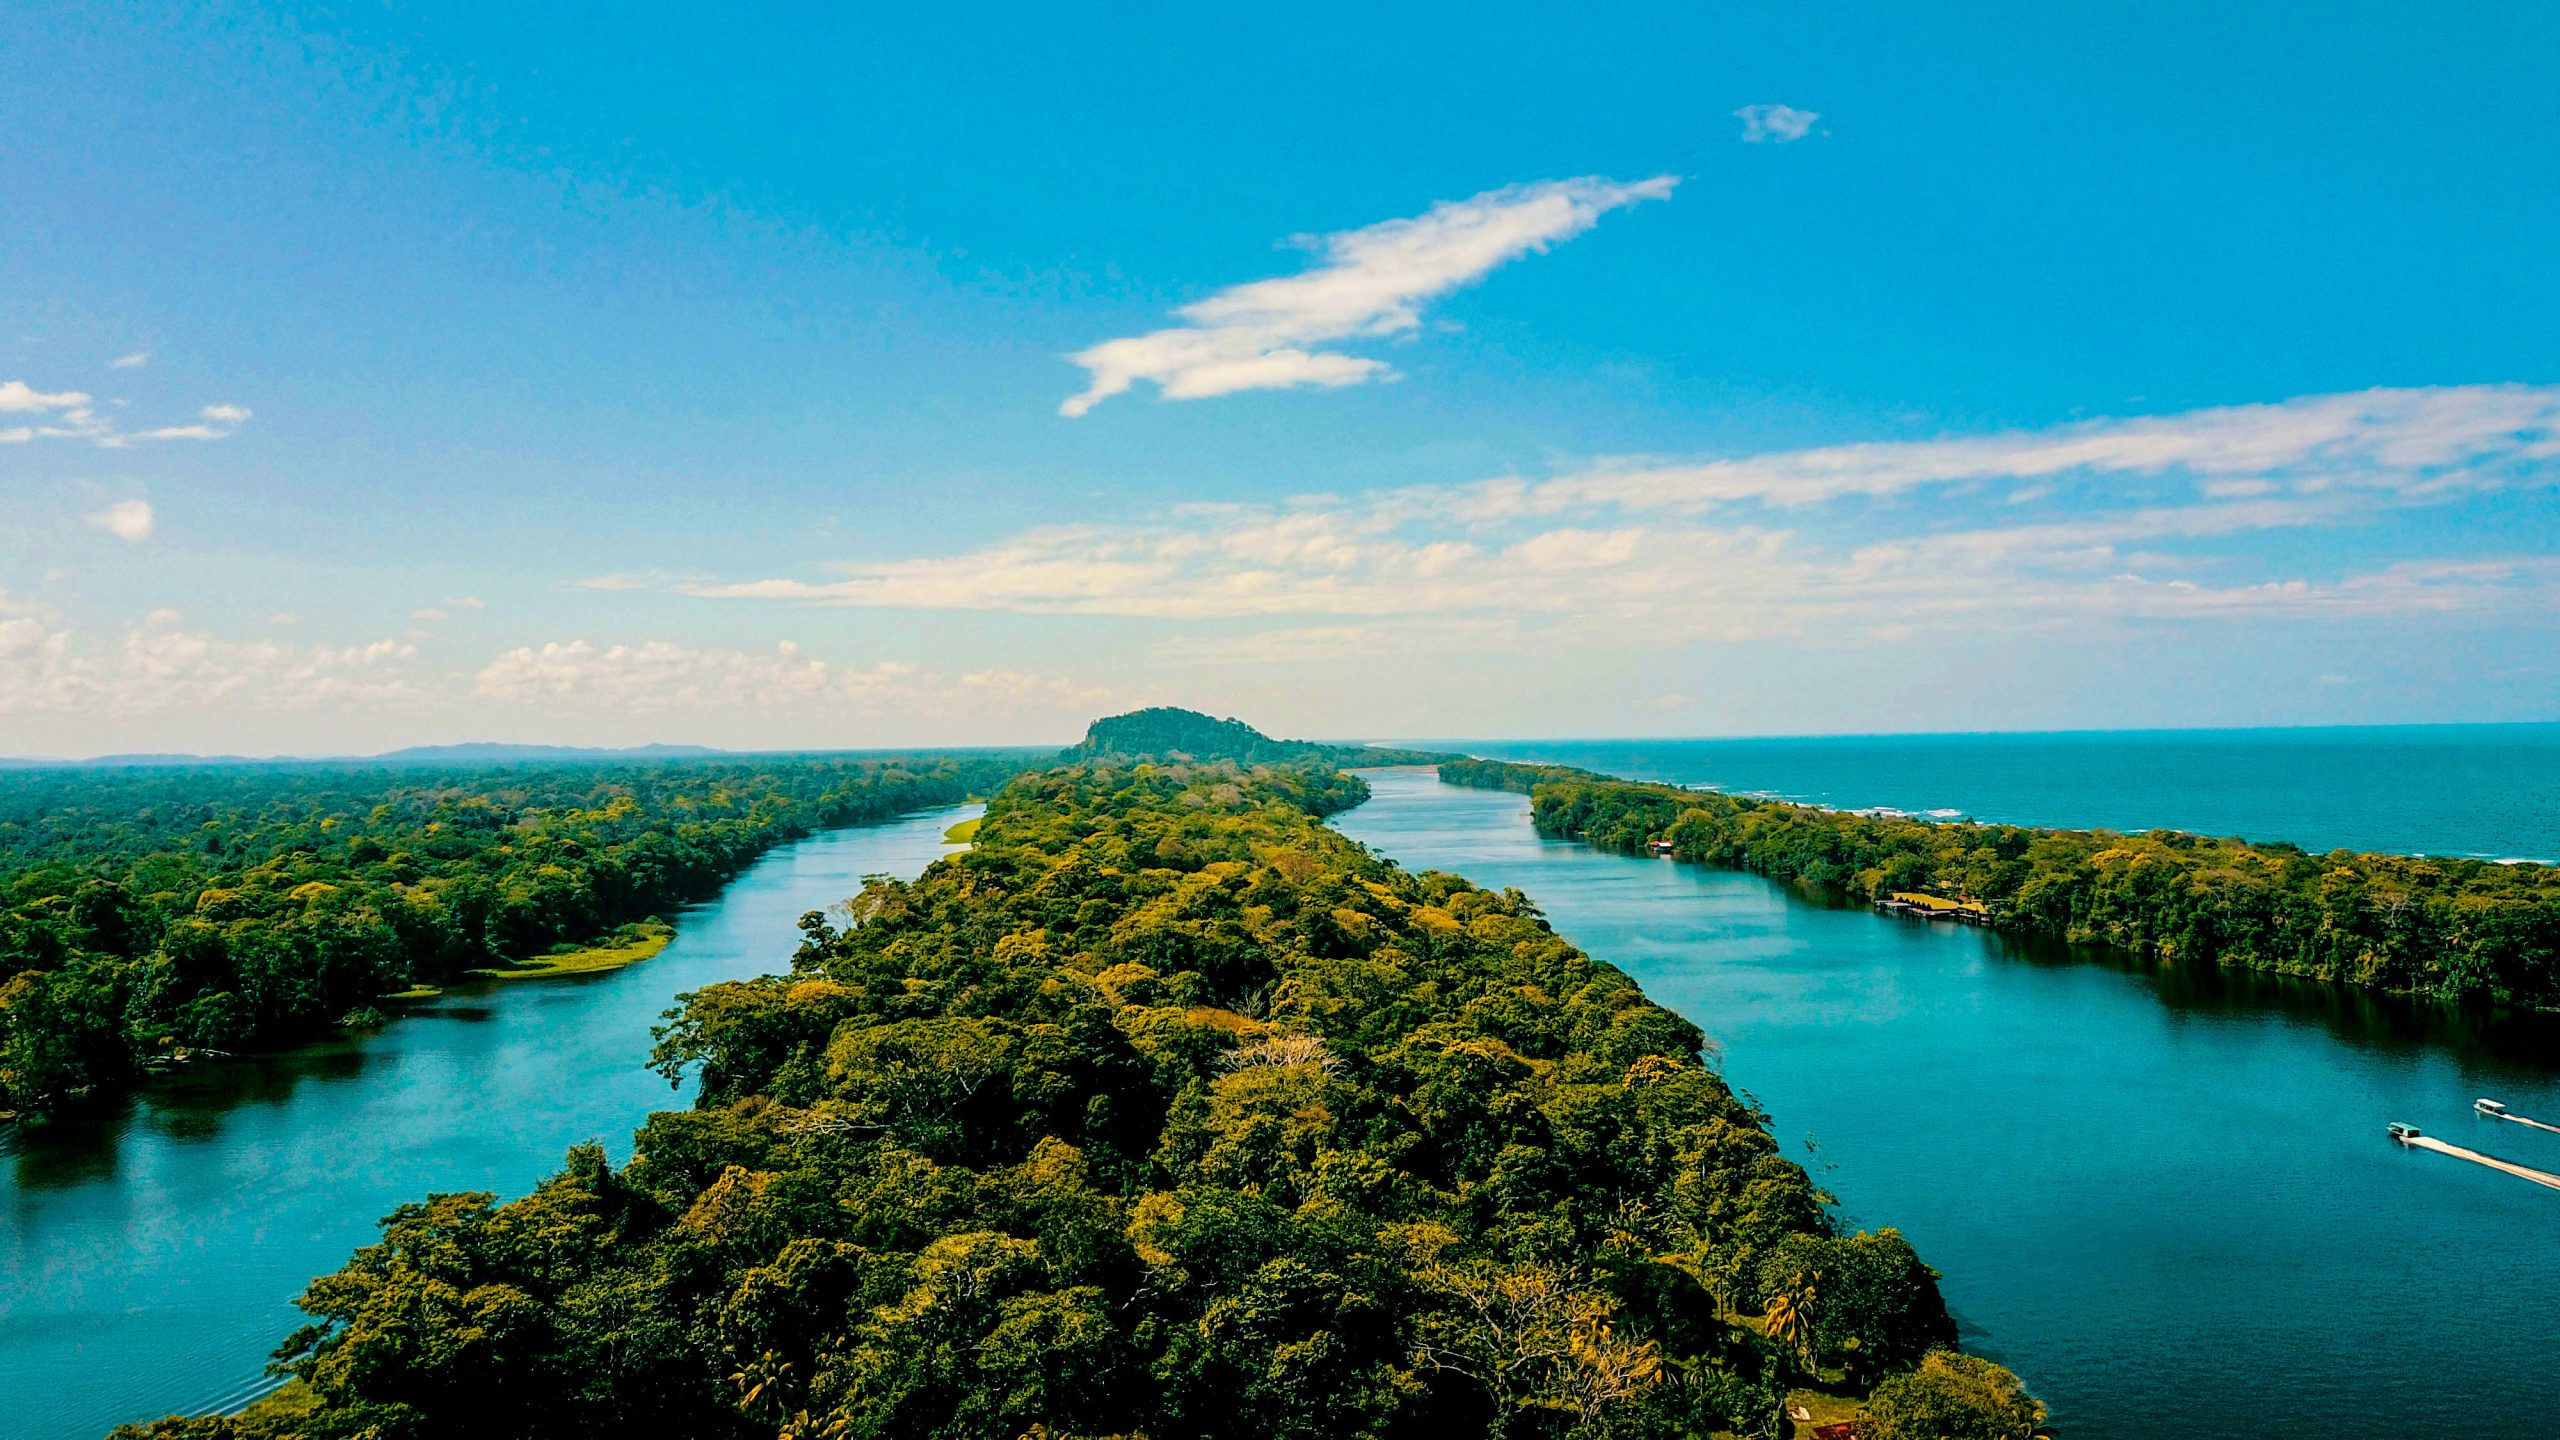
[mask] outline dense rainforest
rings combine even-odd
[[[2560,1007],[2560,867],[2445,858],[2328,852],[2160,830],[2134,834],[1924,821],[1869,815],[1616,779],[1568,768],[1458,759],[1439,766],[1445,782],[1529,794],[1540,830],[1631,853],[1667,839],[1673,855],[1871,898],[1909,891],[1982,902],[2003,930],[2142,954],[2314,977],[2453,1000]]]
[[[2042,1413],[2003,1369],[1958,1353],[1934,1274],[1895,1232],[1838,1234],[1818,1190],[1702,1057],[1700,1032],[1555,934],[1525,896],[1395,867],[1321,823],[1366,794],[1361,780],[1326,766],[1094,760],[1020,776],[992,801],[973,845],[908,883],[875,879],[839,917],[810,913],[788,973],[693,992],[659,1032],[659,1068],[701,1078],[694,1107],[650,1117],[622,1168],[590,1145],[526,1198],[438,1194],[395,1212],[381,1238],[300,1300],[313,1320],[278,1352],[290,1386],[242,1415],[169,1419],[147,1429],[162,1440],[659,1435],[847,1440],[1120,1437],[1687,1437],[1784,1434],[1781,1397],[1803,1380],[1868,1391],[1872,1438],[2027,1436]]]
[[[1346,767],[1435,764],[1450,757],[1441,753],[1350,744],[1276,739],[1235,718],[1219,719],[1194,711],[1172,707],[1152,707],[1094,721],[1081,742],[1058,757],[1068,763],[1098,759],[1227,760],[1243,765],[1311,763]]]
[[[708,895],[771,846],[818,831],[992,791],[1021,766],[1020,755],[787,757],[463,766],[324,764],[0,771],[0,1111],[34,1112],[194,1053],[284,1045],[376,1019],[378,997],[609,937],[618,928]]]

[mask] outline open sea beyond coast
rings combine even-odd
[[[2560,860],[2560,724],[2177,731],[2077,732],[1708,740],[1444,741],[1412,743],[1497,759],[1576,766],[1623,778],[1668,782],[1843,808],[1883,807],[1929,817],[2066,828],[2173,829],[2330,849],[2502,859]]]

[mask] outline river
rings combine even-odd
[[[1335,821],[1343,832],[1412,869],[1440,869],[1529,893],[1563,935],[1618,966],[1713,1037],[1727,1077],[1765,1107],[1790,1154],[1808,1164],[1853,1226],[1898,1226],[1937,1268],[1968,1345],[2021,1371],[2069,1440],[2209,1440],[2281,1433],[2412,1439],[2558,1434],[2548,1368],[2560,1349],[2560,1195],[2486,1168],[2392,1144],[2382,1129],[2392,1119],[2537,1169],[2560,1170],[2560,1136],[2473,1116],[2471,1099],[2491,1095],[2524,1114],[2560,1120],[2560,1026],[2543,1016],[2493,1025],[2327,986],[2240,975],[2167,971],[2028,950],[1986,932],[1812,904],[1755,876],[1608,853],[1535,835],[1523,796],[1442,786],[1428,770],[1367,771],[1375,796]]]
[[[94,1440],[116,1424],[172,1413],[235,1408],[274,1383],[261,1374],[265,1355],[304,1318],[290,1304],[310,1277],[338,1268],[389,1210],[435,1191],[490,1190],[512,1198],[556,1168],[569,1145],[599,1139],[620,1162],[647,1113],[689,1102],[645,1067],[652,1026],[682,990],[786,968],[799,915],[852,896],[869,873],[911,877],[944,852],[943,830],[980,809],[969,805],[814,837],[767,854],[714,899],[682,912],[674,941],[652,960],[601,975],[485,985],[450,993],[374,1034],[280,1056],[198,1069],[154,1084],[107,1113],[0,1135],[0,1432],[21,1440]]]

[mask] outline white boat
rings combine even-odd
[[[2502,1103],[2494,1099],[2480,1098],[2474,1101],[2474,1111],[2484,1115],[2503,1118],[2508,1111]]]
[[[2391,1122],[2388,1127],[2389,1134],[2393,1139],[2404,1142],[2421,1137],[2423,1133],[2417,1127],[2400,1122]]]

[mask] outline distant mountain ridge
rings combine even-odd
[[[389,761],[461,761],[533,759],[678,758],[729,755],[738,752],[708,746],[656,743],[630,747],[600,747],[501,742],[463,742],[454,744],[413,746],[382,753],[368,758]]]
[[[1241,764],[1281,764],[1310,760],[1347,767],[1435,763],[1449,757],[1433,752],[1375,747],[1354,743],[1333,743],[1276,739],[1243,722],[1176,707],[1151,707],[1094,721],[1079,744],[1061,753],[1061,759],[1070,762],[1102,758],[1155,758],[1234,761]]]
[[[501,742],[465,742],[453,744],[414,746],[369,755],[253,756],[149,752],[104,755],[86,758],[0,757],[0,770],[223,767],[269,765],[400,763],[461,763],[560,760],[644,760],[715,757],[745,753],[703,746],[656,743],[632,747],[594,747]]]

